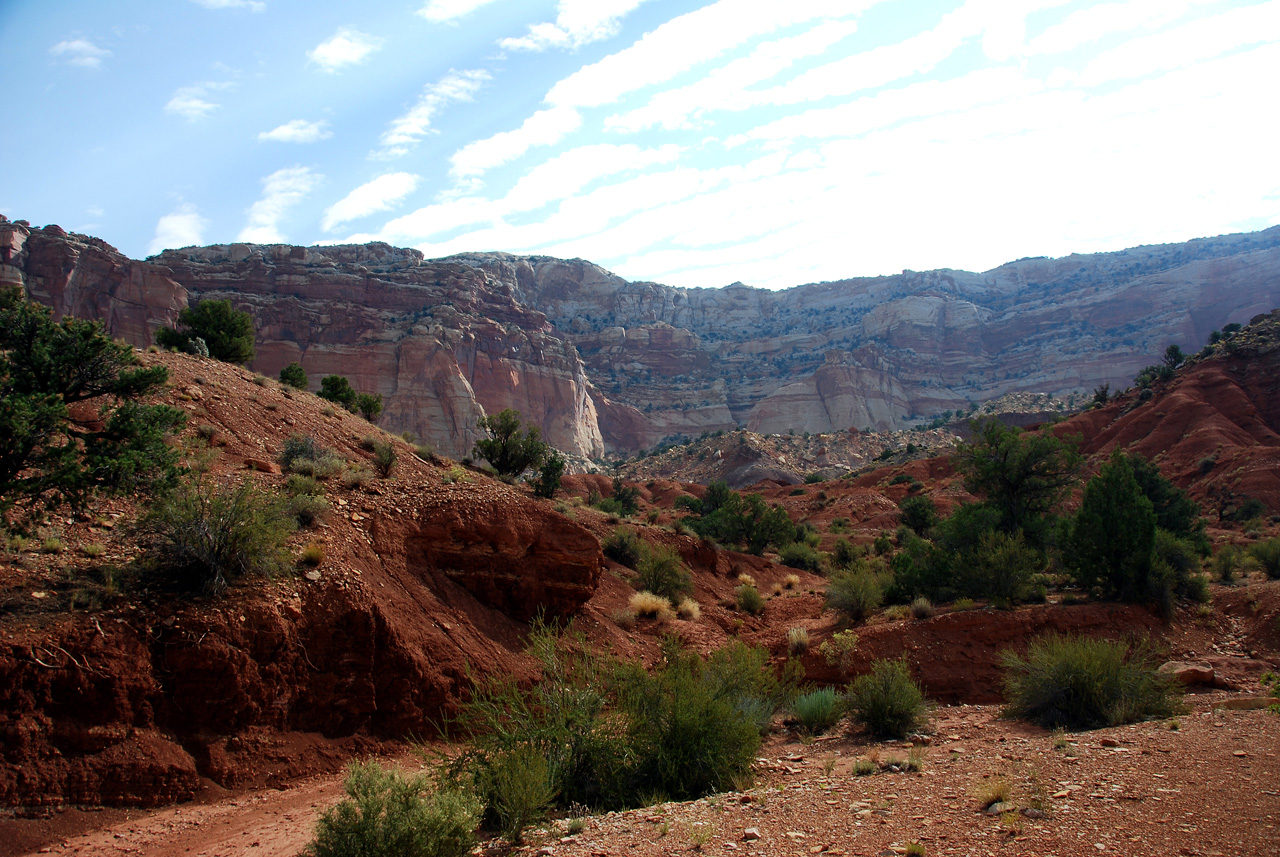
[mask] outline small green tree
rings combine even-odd
[[[205,300],[180,311],[178,328],[162,328],[156,332],[156,341],[159,346],[187,351],[196,338],[203,341],[210,356],[224,362],[243,364],[253,359],[255,333],[252,318],[249,313],[235,310],[229,300]]]
[[[321,388],[318,395],[322,398],[342,406],[349,411],[355,412],[356,408],[357,394],[346,377],[338,375],[329,375],[321,379]]]
[[[1150,586],[1156,527],[1156,516],[1151,503],[1142,492],[1127,458],[1118,450],[1085,487],[1081,507],[1069,529],[1064,558],[1076,581],[1087,589],[1098,587],[1105,597],[1131,601],[1141,600],[1155,595]]]
[[[1005,426],[995,418],[970,424],[974,432],[973,441],[960,445],[953,459],[956,469],[964,475],[966,490],[985,497],[989,504],[1001,512],[1000,529],[1009,534],[1022,530],[1030,542],[1039,547],[1045,538],[1044,522],[1076,478],[1082,459],[1074,442],[1060,439],[1047,430],[1032,434]]]
[[[279,379],[281,383],[299,390],[303,390],[307,389],[308,383],[308,378],[306,373],[299,363],[292,362],[281,370],[279,375]]]
[[[565,458],[555,452],[551,452],[544,460],[541,466],[538,477],[533,483],[534,494],[538,497],[550,499],[560,487],[566,464]]]
[[[1187,356],[1177,344],[1170,344],[1167,348],[1162,358],[1163,365],[1174,371],[1186,361]]]
[[[487,433],[489,437],[476,441],[472,454],[489,462],[500,477],[514,477],[533,467],[539,466],[546,455],[548,447],[542,440],[540,429],[536,426],[531,426],[523,432],[519,411],[508,408],[494,415],[486,416],[479,421],[479,427]]]
[[[358,393],[355,399],[355,408],[361,414],[363,418],[372,423],[376,423],[383,410],[383,398],[382,394]]]
[[[185,424],[185,414],[165,405],[144,405],[138,400],[162,386],[169,376],[165,366],[141,368],[132,348],[107,337],[99,323],[68,317],[55,323],[48,308],[27,301],[18,289],[0,290],[0,522],[16,507],[55,507],[64,502],[80,509],[97,492],[134,491],[172,483],[176,475],[178,455],[166,445],[165,439]]]
[[[939,521],[935,505],[931,498],[923,495],[907,496],[899,505],[899,523],[913,530],[918,535],[923,535]]]

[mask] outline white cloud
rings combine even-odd
[[[657,148],[645,149],[635,145],[594,144],[571,149],[535,167],[524,174],[499,205],[502,210],[514,212],[540,209],[552,201],[572,196],[598,179],[619,173],[645,169],[655,165],[671,163],[679,158],[680,147],[668,144]]]
[[[691,117],[709,110],[742,109],[750,106],[754,100],[749,87],[779,74],[801,59],[822,54],[834,44],[853,34],[857,28],[857,21],[822,21],[801,35],[764,42],[756,47],[750,55],[732,61],[715,69],[705,77],[693,84],[659,92],[644,106],[624,114],[607,117],[604,124],[608,129],[634,132],[657,126],[669,129],[687,128]]]
[[[99,68],[105,58],[112,55],[111,51],[97,46],[91,40],[80,38],[59,41],[49,49],[50,54],[71,65],[84,68],[95,69]]]
[[[148,248],[148,254],[154,255],[164,250],[198,245],[202,244],[204,230],[208,224],[207,220],[199,215],[195,207],[188,203],[182,203],[171,212],[158,219],[154,236]]]
[[[238,240],[253,243],[280,243],[286,240],[280,229],[280,222],[288,210],[319,185],[323,178],[306,167],[297,166],[278,170],[263,179],[263,196],[250,207],[248,222],[243,230],[239,233]]]
[[[179,88],[165,105],[165,111],[179,115],[190,121],[195,121],[208,115],[220,107],[218,103],[210,100],[214,93],[232,88],[231,82],[204,82]]]
[[[334,35],[307,52],[307,56],[326,72],[334,73],[346,67],[359,64],[382,46],[383,40],[351,28],[339,28]]]
[[[526,119],[519,129],[496,134],[488,138],[470,143],[459,150],[451,157],[452,173],[455,177],[468,178],[478,177],[488,170],[513,161],[534,146],[552,145],[559,142],[581,126],[581,117],[575,109],[564,107],[555,107],[541,110]]]
[[[619,30],[621,19],[647,0],[559,0],[557,17],[554,23],[545,22],[530,26],[528,33],[524,37],[503,39],[499,44],[505,49],[540,51],[550,48],[575,48],[616,35]]]
[[[1271,2],[1229,11],[1215,16],[1202,18],[1168,31],[1130,41],[1098,56],[1089,63],[1079,77],[1079,84],[1091,86],[1184,67],[1194,62],[1214,57],[1235,49],[1264,42],[1280,41],[1280,2]]]
[[[312,143],[332,137],[332,132],[328,130],[327,121],[310,122],[298,119],[289,121],[269,131],[261,132],[257,135],[259,140],[293,143]]]
[[[415,13],[433,22],[446,22],[462,17],[479,8],[493,2],[493,0],[430,0]]]
[[[196,4],[211,10],[244,8],[256,13],[266,11],[266,3],[259,0],[191,0]]]
[[[326,209],[322,224],[323,230],[330,231],[344,223],[375,213],[388,210],[417,188],[420,176],[404,172],[383,175],[356,188],[338,202]]]
[[[546,96],[546,101],[555,106],[592,107],[613,103],[626,94],[668,80],[745,42],[785,27],[821,18],[848,18],[884,0],[813,0],[803,3],[760,3],[756,0],[720,0],[713,4],[667,21],[629,47],[581,69],[556,83]]]
[[[408,112],[392,121],[391,126],[379,139],[387,155],[400,155],[406,153],[410,145],[417,142],[430,131],[433,119],[445,106],[453,102],[473,100],[474,95],[491,76],[482,69],[460,71],[452,70],[437,82],[426,85],[417,103]]]
[[[1217,0],[1130,0],[1126,2],[1103,3],[1073,12],[1059,23],[1048,28],[1028,42],[1026,53],[1033,55],[1059,53],[1068,51],[1111,34],[1161,26],[1179,18],[1194,6],[1215,2]]]

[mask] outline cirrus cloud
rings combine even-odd
[[[101,66],[103,60],[112,55],[111,51],[98,46],[88,39],[76,38],[61,41],[50,47],[49,54],[68,64],[82,68],[97,69]]]
[[[421,177],[407,172],[397,172],[381,176],[356,188],[326,210],[321,225],[324,230],[331,231],[341,224],[379,212],[389,210],[417,188]]]
[[[261,132],[257,135],[258,139],[278,142],[297,143],[312,143],[333,137],[332,132],[328,130],[328,123],[324,121],[310,122],[298,119],[284,123],[269,131]]]
[[[263,196],[250,207],[248,222],[238,235],[238,240],[253,243],[280,243],[286,240],[280,229],[281,222],[290,208],[299,202],[320,184],[324,177],[303,166],[296,166],[275,171],[262,180]]]

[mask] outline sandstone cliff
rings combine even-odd
[[[743,426],[760,434],[900,429],[922,418],[1018,392],[1087,393],[1104,382],[1121,389],[1172,342],[1193,352],[1213,330],[1280,306],[1280,229],[1100,254],[1020,260],[983,273],[943,270],[811,284],[773,293],[736,284],[720,289],[685,289],[623,279],[589,262],[488,252],[426,261],[418,251],[381,244],[310,247],[238,244],[168,251],[145,262],[131,262],[97,239],[0,221],[0,275],[60,311],[103,318],[113,333],[141,346],[189,300],[224,297],[253,314],[258,327],[256,369],[270,375],[297,359],[316,383],[323,374],[345,374],[359,390],[385,395],[384,428],[412,431],[453,457],[469,454],[482,415],[514,406],[560,450],[586,458],[633,453],[669,438]]]

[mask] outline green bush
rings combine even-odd
[[[451,771],[461,781],[474,782],[489,807],[491,821],[501,827],[497,793],[499,770],[538,753],[545,761],[547,791],[539,788],[539,777],[527,776],[515,793],[526,795],[521,804],[536,807],[547,792],[561,809],[576,805],[607,809],[638,805],[657,793],[680,799],[729,789],[745,779],[760,745],[761,730],[788,695],[791,685],[779,680],[768,666],[768,652],[734,643],[704,659],[678,648],[670,637],[663,642],[664,658],[652,673],[636,662],[622,663],[586,650],[581,636],[562,634],[535,622],[528,648],[542,666],[542,680],[524,688],[508,677],[478,683],[457,718],[472,734],[471,748],[453,763]],[[525,768],[536,768],[538,763],[526,761]]]
[[[677,801],[734,789],[748,776],[761,744],[760,733],[750,703],[755,697],[722,680],[730,676],[716,669],[691,652],[673,651],[668,645],[664,663],[651,674],[636,664],[626,673],[620,684],[620,704],[629,722],[628,739],[636,760],[633,782],[641,794],[661,794]]]
[[[816,573],[821,571],[821,554],[810,545],[799,542],[783,546],[779,551],[779,557],[782,564],[789,567],[808,571]]]
[[[1274,538],[1252,544],[1248,550],[1249,555],[1254,559],[1270,579],[1280,579],[1280,539]]]
[[[292,496],[303,495],[323,496],[324,488],[322,484],[312,477],[299,474],[292,474],[287,477],[284,488]]]
[[[156,571],[171,575],[181,584],[198,586],[211,593],[220,593],[235,579],[252,574],[271,575],[288,567],[292,561],[285,543],[295,526],[285,501],[257,490],[247,477],[237,485],[219,486],[204,478],[185,482],[153,503],[139,523],[140,530],[150,541],[152,548],[151,561]]]
[[[342,466],[343,462],[335,453],[319,445],[312,436],[296,433],[286,439],[276,459],[284,472],[317,479],[326,479],[334,475]]]
[[[766,603],[765,599],[754,585],[744,584],[735,588],[734,592],[738,609],[752,615],[757,615],[765,609]]]
[[[1144,494],[1126,457],[1117,451],[1094,478],[1086,484],[1080,508],[1070,527],[1063,557],[1076,582],[1085,589],[1097,589],[1104,597],[1130,601],[1142,601],[1158,595],[1159,581],[1152,573],[1156,526],[1154,507]]]
[[[543,819],[556,796],[548,761],[545,755],[536,748],[526,744],[519,745],[504,753],[495,757],[490,770],[492,781],[486,790],[491,796],[493,813],[496,818],[499,830],[514,845],[523,844],[523,832],[526,827]]]
[[[308,378],[306,372],[300,364],[295,361],[282,368],[279,374],[279,381],[283,384],[290,387],[301,390],[306,390],[308,385]]]
[[[839,612],[845,620],[856,623],[863,621],[880,607],[884,594],[883,587],[878,577],[865,560],[853,568],[841,571],[831,577],[826,595],[826,606]]]
[[[1175,696],[1176,680],[1157,672],[1157,660],[1146,646],[1130,647],[1123,643],[1089,638],[1052,635],[1032,642],[1024,659],[1011,652],[1003,655],[1005,696],[1009,701],[1007,712],[1012,716],[1028,719],[1047,728],[1093,729],[1173,714],[1177,707]]]
[[[899,523],[913,530],[918,535],[923,535],[938,522],[938,516],[934,502],[930,497],[918,495],[905,498],[899,505]]]
[[[850,684],[847,693],[847,707],[856,719],[867,727],[869,731],[878,736],[903,738],[922,727],[927,718],[928,709],[922,690],[912,678],[907,664],[904,660],[878,660],[873,662],[871,673],[859,677]]]
[[[328,501],[322,496],[311,494],[300,494],[291,496],[287,503],[288,510],[296,522],[297,526],[305,528],[313,526],[330,508]]]
[[[229,300],[205,300],[181,310],[178,318],[179,328],[159,328],[155,335],[156,344],[164,348],[172,348],[193,353],[199,348],[198,339],[209,357],[225,362],[244,365],[254,358],[254,327],[250,313],[235,310]]]
[[[821,734],[836,724],[844,714],[841,701],[833,688],[828,687],[814,690],[798,696],[792,701],[791,709],[804,731],[811,735]]]
[[[372,762],[350,766],[343,786],[347,797],[337,805],[323,812],[317,824],[315,837],[304,853],[312,857],[373,857],[377,855],[396,855],[400,857],[462,857],[469,854],[475,842],[475,830],[479,821],[480,805],[474,798],[460,791],[435,789],[425,775],[407,775]]]
[[[381,478],[389,478],[394,470],[398,457],[391,442],[379,440],[374,443],[373,452],[373,466]]]
[[[479,428],[485,431],[489,437],[476,441],[472,454],[489,462],[500,477],[515,477],[529,469],[540,465],[547,453],[548,446],[541,438],[541,430],[535,425],[522,432],[520,413],[512,409],[505,409],[497,414],[484,417],[479,422]]]
[[[971,596],[990,598],[997,606],[1007,606],[1028,600],[1032,593],[1032,578],[1044,567],[1044,561],[1038,552],[1026,544],[1020,532],[1011,536],[999,531],[991,531],[983,535],[977,547],[964,558],[968,568],[969,585],[966,589]]]
[[[132,347],[109,339],[100,323],[66,317],[55,323],[49,308],[27,301],[21,289],[0,287],[0,529],[10,522],[7,517],[16,506],[27,520],[65,503],[81,510],[97,492],[120,493],[167,487],[178,477],[178,454],[166,444],[166,438],[184,426],[186,414],[165,405],[143,405],[139,400],[164,386],[169,374],[163,366],[141,367]]]
[[[853,547],[847,539],[841,538],[834,543],[831,558],[835,566],[839,568],[849,568],[859,557],[859,551]]]
[[[630,529],[619,527],[610,536],[606,538],[602,546],[604,555],[618,563],[632,569],[637,567],[644,547],[636,533]]]
[[[337,375],[329,375],[321,379],[321,387],[317,394],[319,397],[344,407],[347,411],[355,412],[357,408],[357,394],[346,377]]]
[[[383,410],[383,398],[382,394],[358,393],[355,398],[355,409],[367,422],[376,423]]]
[[[564,457],[554,452],[550,452],[543,461],[539,470],[539,475],[532,483],[533,490],[536,497],[550,499],[561,486],[563,476],[566,466],[566,461]]]
[[[668,549],[659,548],[642,551],[636,567],[637,577],[635,584],[638,590],[653,592],[676,603],[681,595],[691,594],[693,590],[692,575],[677,553]]]

